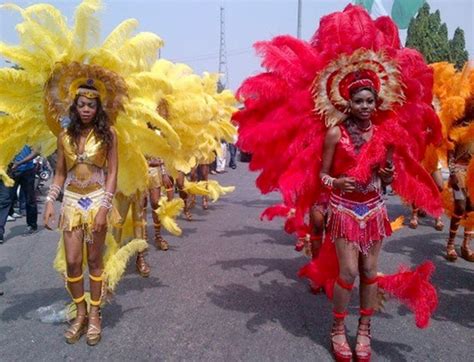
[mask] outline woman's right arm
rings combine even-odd
[[[57,160],[55,173],[53,181],[47,196],[46,201],[43,217],[44,224],[46,228],[51,230],[50,222],[54,220],[55,216],[54,206],[54,202],[58,196],[64,184],[66,177],[66,163],[65,161],[63,143],[62,145],[63,132],[58,136],[57,145]]]
[[[324,143],[322,165],[320,173],[320,177],[323,183],[326,187],[330,188],[334,187],[346,192],[352,192],[355,188],[355,179],[347,177],[334,178],[329,175],[329,173],[332,167],[336,146],[339,141],[341,137],[341,131],[339,127],[332,127],[327,131]]]

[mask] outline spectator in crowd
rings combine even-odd
[[[221,140],[221,155],[217,155],[216,160],[216,172],[219,173],[224,173],[225,171],[226,164],[227,148],[227,143],[223,140]]]
[[[37,202],[35,192],[35,166],[33,161],[39,154],[38,150],[34,149],[30,145],[25,145],[19,153],[15,156],[11,168],[11,175],[15,182],[14,191],[20,186],[25,195],[26,201],[26,215],[27,227],[26,232],[28,235],[37,231],[37,216],[38,218]],[[13,196],[12,194],[11,199],[12,201]]]
[[[0,244],[4,243],[5,226],[9,213],[12,202],[12,187],[8,187],[1,178],[0,181]]]
[[[228,143],[228,148],[230,160],[229,158],[229,167],[233,169],[236,169],[237,166],[236,161],[237,148],[235,144],[237,141],[237,135],[235,135],[232,143]]]

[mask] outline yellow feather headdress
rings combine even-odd
[[[45,105],[45,113],[48,123],[54,127],[52,131],[59,131],[59,126],[58,121],[67,114],[70,107],[75,97],[79,94],[88,96],[90,98],[100,97],[104,110],[113,122],[116,118],[119,112],[124,110],[123,104],[127,95],[127,86],[125,81],[121,76],[116,73],[97,65],[82,64],[77,62],[72,62],[68,64],[57,63],[50,78],[46,84],[44,91]],[[93,86],[97,91],[81,88],[82,85]]]

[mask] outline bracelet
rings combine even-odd
[[[49,188],[49,190],[46,199],[47,202],[55,202],[58,197],[61,191],[61,187],[55,184],[51,184]]]
[[[334,182],[336,179],[328,175],[323,175],[325,176],[322,176],[321,180],[324,186],[330,189],[332,189],[334,186]]]
[[[110,192],[105,192],[100,202],[100,207],[103,207],[109,210],[112,208],[112,202],[114,194]]]

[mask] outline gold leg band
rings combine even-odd
[[[85,299],[85,295],[84,293],[81,297],[77,298],[73,298],[74,303],[78,304],[84,301]]]
[[[90,273],[89,278],[93,281],[98,282],[102,282],[103,280],[103,279],[102,275],[98,276],[95,276],[91,274]]]
[[[101,300],[92,300],[91,298],[90,303],[90,305],[93,306],[97,307],[100,306],[101,302]]]
[[[81,276],[76,277],[72,277],[66,276],[66,278],[67,282],[72,283],[78,282],[82,280],[83,278],[83,274],[79,275]]]

